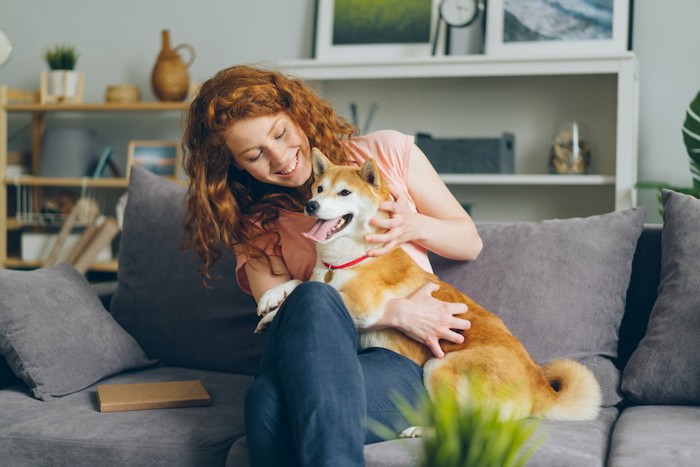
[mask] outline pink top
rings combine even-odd
[[[353,138],[347,142],[348,156],[361,166],[369,157],[374,157],[381,174],[399,196],[406,199],[410,207],[415,211],[415,204],[408,192],[408,175],[410,156],[414,138],[392,130],[384,130]],[[281,256],[292,278],[304,281],[308,280],[316,263],[316,255],[314,243],[300,234],[310,229],[316,220],[301,213],[281,209],[279,219],[274,222],[273,227],[280,235],[280,243],[276,245],[258,244],[268,256]],[[425,271],[433,272],[425,249],[414,243],[408,243],[401,245]],[[252,294],[244,266],[249,259],[245,254],[237,253],[237,278],[242,291]]]

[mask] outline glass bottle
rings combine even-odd
[[[590,164],[591,154],[587,131],[584,125],[576,121],[570,121],[559,125],[555,134],[552,139],[552,144],[549,157],[549,169],[550,173],[559,174],[587,174]]]

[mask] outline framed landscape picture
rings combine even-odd
[[[131,141],[128,148],[127,169],[127,176],[129,176],[133,165],[138,165],[145,168],[157,175],[173,178],[179,177],[180,155],[180,150],[178,142],[164,141]]]
[[[431,43],[437,24],[437,7],[440,0],[316,0],[316,20],[314,57],[323,60],[367,60],[396,59],[414,57],[429,57],[431,53]]]
[[[487,13],[486,54],[494,56],[577,56],[621,53],[628,49],[630,0],[489,0]]]

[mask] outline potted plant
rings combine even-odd
[[[539,424],[535,419],[515,419],[492,405],[483,403],[486,387],[481,378],[471,376],[469,382],[465,382],[469,387],[468,392],[471,396],[471,402],[459,401],[450,390],[439,390],[429,398],[422,399],[415,408],[402,397],[396,397],[396,403],[404,417],[411,425],[422,427],[423,467],[524,467],[529,459],[544,441],[543,433],[533,437]],[[395,437],[395,431],[370,419],[369,428],[382,438],[389,439]]]
[[[663,182],[651,181],[640,181],[635,187],[643,189],[657,189],[659,193],[658,196],[660,205],[662,204],[661,197],[661,193],[662,189],[668,189],[700,198],[700,92],[698,92],[694,99],[689,104],[681,130],[684,143],[689,159],[689,167],[692,178],[692,186],[688,187],[678,186]]]
[[[44,58],[51,71],[50,76],[52,95],[56,96],[60,99],[71,99],[76,97],[78,84],[78,74],[75,70],[75,66],[79,57],[75,47],[67,45],[58,45],[48,49],[44,52]]]

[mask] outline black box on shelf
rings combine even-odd
[[[478,174],[514,173],[514,135],[510,133],[505,133],[499,138],[433,138],[430,134],[418,133],[416,137],[416,144],[426,155],[438,172],[443,174],[454,173]]]

